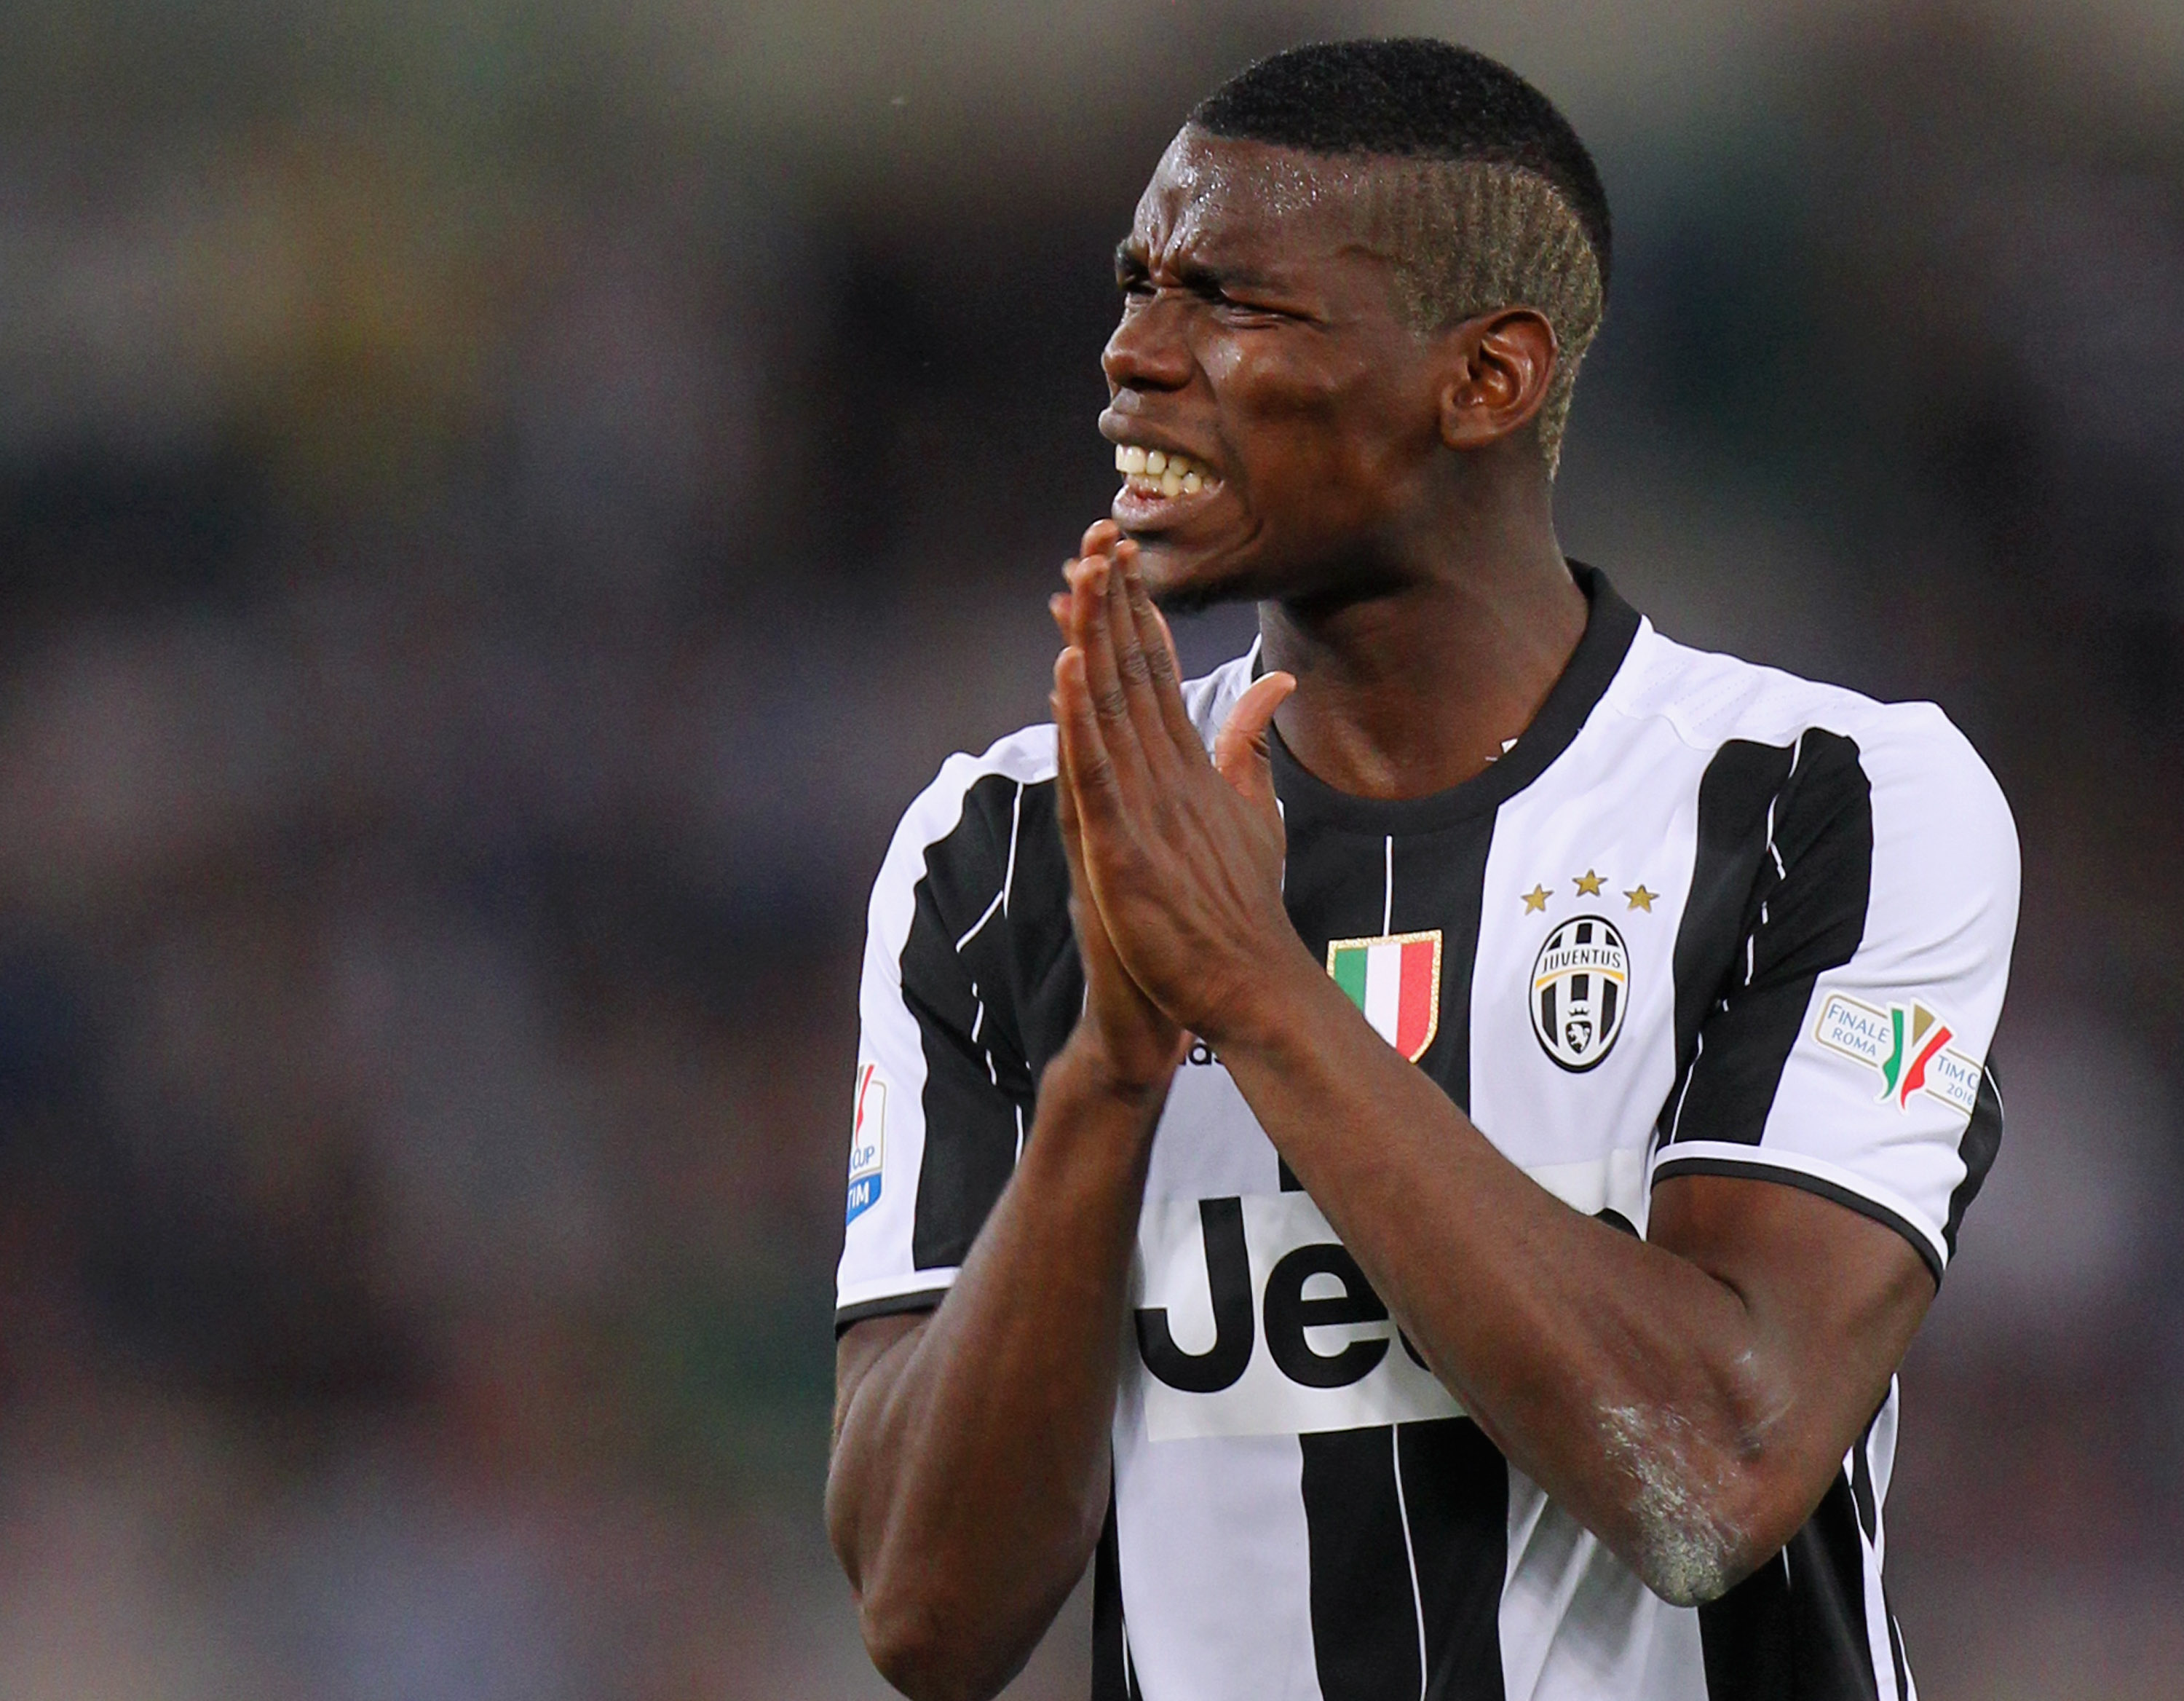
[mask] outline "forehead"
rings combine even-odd
[[[1253,142],[1216,137],[1187,125],[1171,142],[1139,199],[1128,245],[1150,261],[1188,257],[1202,261],[1247,257],[1262,264],[1280,255],[1301,263],[1357,247],[1358,193],[1368,165]]]

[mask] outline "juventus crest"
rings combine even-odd
[[[1574,1074],[1591,1070],[1606,1059],[1619,1035],[1629,1001],[1630,962],[1624,942],[1614,926],[1602,917],[1587,915],[1562,922],[1549,934],[1535,962],[1529,1002],[1532,1025],[1540,1046],[1557,1066]]]

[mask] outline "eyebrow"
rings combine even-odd
[[[1272,282],[1246,270],[1220,267],[1201,259],[1186,257],[1176,265],[1176,273],[1185,286],[1199,293],[1219,294],[1225,285],[1267,286]],[[1134,246],[1134,238],[1126,238],[1117,244],[1113,257],[1117,281],[1125,284],[1140,281],[1150,276],[1150,267],[1143,254]]]

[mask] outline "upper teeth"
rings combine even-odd
[[[1194,494],[1215,480],[1210,470],[1184,455],[1134,445],[1118,445],[1116,450],[1116,466],[1128,479],[1154,483],[1163,495]]]

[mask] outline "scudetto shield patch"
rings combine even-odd
[[[1629,1004],[1630,963],[1626,945],[1615,927],[1602,917],[1576,916],[1556,927],[1545,941],[1533,968],[1529,1003],[1534,1033],[1548,1057],[1565,1071],[1583,1074],[1607,1059],[1618,1037]]]
[[[1418,1062],[1437,1035],[1443,941],[1441,929],[1330,941],[1328,951],[1329,973],[1381,1036],[1411,1062]]]

